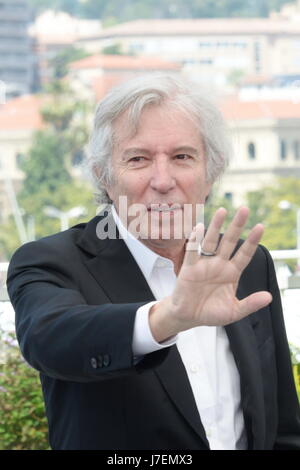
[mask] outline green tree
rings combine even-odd
[[[243,79],[246,74],[246,73],[244,70],[240,69],[232,69],[232,71],[228,74],[227,79],[228,83],[231,85],[235,86],[239,86]]]
[[[300,206],[300,178],[289,178],[278,178],[272,185],[254,193],[248,193],[247,199],[247,203],[251,211],[251,215],[249,222],[252,226],[256,223],[262,222],[266,228],[261,242],[269,249],[273,250],[284,249],[291,249],[296,248],[296,208]],[[281,200],[286,200],[291,203],[291,207],[288,211],[280,209],[279,204]]]
[[[48,88],[46,103],[41,110],[46,127],[35,134],[30,151],[22,163],[22,169],[25,175],[22,187],[18,195],[19,204],[25,213],[24,219],[34,218],[36,238],[38,238],[60,231],[60,223],[58,219],[53,219],[45,214],[45,208],[50,205],[64,212],[76,206],[84,206],[87,212],[84,218],[70,220],[70,225],[85,220],[95,215],[95,206],[93,202],[93,195],[89,185],[74,177],[74,165],[82,158],[84,146],[88,138],[87,125],[87,113],[89,108],[86,103],[79,100],[75,100],[72,92],[65,84],[59,81],[55,81]],[[7,259],[20,244],[15,230],[11,232],[13,224],[11,219],[3,227],[0,236],[0,257]]]
[[[296,218],[297,208],[300,208],[300,178],[289,177],[287,178],[277,178],[271,186],[267,186],[255,192],[247,192],[245,205],[249,207],[250,211],[249,217],[246,228],[242,236],[244,239],[248,234],[250,229],[258,223],[263,223],[265,230],[261,241],[269,250],[292,249],[296,248],[297,227]],[[224,225],[224,230],[234,214],[236,209],[228,199],[222,198],[216,191],[209,199],[205,207],[205,221],[207,226],[213,214],[218,207],[225,207],[228,212],[227,221]],[[280,201],[290,201],[290,207],[287,211],[280,208]],[[293,261],[290,266],[294,267]]]
[[[63,185],[69,184],[71,180],[70,175],[67,170],[64,158],[68,150],[68,146],[62,135],[51,129],[37,132],[34,138],[32,146],[27,159],[23,161],[22,168],[25,174],[25,179],[23,183],[23,188],[19,195],[23,205],[28,196],[34,195],[37,191],[42,194],[46,191],[50,197]],[[39,205],[39,200],[35,202]]]
[[[122,55],[123,53],[122,51],[121,44],[115,44],[108,46],[102,49],[102,53],[104,54],[111,55]]]
[[[85,0],[84,2],[79,0],[48,0],[29,0],[31,5],[40,11],[50,8],[61,9],[70,13],[84,17],[93,19],[98,18],[105,22],[108,19],[120,22],[129,21],[142,18],[150,19],[155,18],[199,18],[232,17],[267,17],[271,10],[279,10],[281,6],[286,3],[290,3],[290,0],[249,0],[245,2],[244,0],[184,0],[145,0]]]
[[[54,81],[47,90],[51,97],[41,110],[44,121],[48,124],[47,128],[37,133],[27,159],[23,162],[22,169],[25,174],[23,187],[18,196],[26,213],[34,215],[36,222],[37,237],[44,236],[59,230],[59,222],[48,218],[44,212],[45,206],[53,206],[62,211],[66,211],[75,206],[86,206],[89,216],[94,215],[93,198],[90,188],[71,176],[74,164],[74,160],[79,158],[83,153],[83,149],[88,137],[87,126],[86,122],[87,118],[88,107],[86,103],[79,100],[75,100],[72,92],[64,82]]]
[[[235,211],[235,207],[233,205],[231,200],[221,196],[219,193],[218,189],[215,190],[214,189],[206,202],[204,212],[205,221],[205,225],[207,228],[215,212],[218,208],[223,207],[227,210],[227,216],[223,228],[222,226],[222,231],[224,231],[228,225],[228,224],[234,215]]]
[[[36,237],[39,238],[56,232],[60,230],[60,223],[58,219],[49,218],[45,213],[45,207],[51,206],[63,211],[67,211],[73,207],[78,206],[84,206],[87,211],[87,216],[90,217],[96,212],[93,206],[93,198],[91,190],[81,182],[72,179],[67,169],[67,161],[70,157],[68,153],[68,148],[67,143],[63,140],[61,135],[57,134],[51,130],[38,133],[35,137],[32,148],[27,160],[23,163],[23,170],[26,176],[23,185],[23,187],[18,196],[21,204],[26,214],[34,216],[35,220]],[[77,219],[73,219],[70,223],[75,223]]]
[[[39,13],[46,10],[50,9],[66,11],[67,12],[74,15],[80,13],[80,0],[28,0],[28,4],[37,12]]]
[[[0,241],[0,262],[4,262],[10,259],[12,254],[21,243],[15,222],[11,215],[8,220],[2,223],[1,222]]]
[[[84,50],[72,46],[67,48],[66,48],[59,52],[55,57],[50,60],[50,65],[53,69],[53,79],[60,79],[67,75],[68,71],[68,66],[71,62],[79,60],[91,55]]]
[[[22,357],[16,344],[15,338],[14,334],[8,335],[1,332],[0,335],[1,342],[3,345],[4,363],[0,367],[0,450],[44,450],[49,449],[48,438],[48,428],[44,405],[38,373],[27,364]]]

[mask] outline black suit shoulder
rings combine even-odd
[[[37,240],[25,243],[16,250],[11,259],[10,266],[13,266],[23,260],[30,260],[35,263],[39,263],[41,259],[36,257],[37,252],[42,257],[48,254],[51,255],[55,254],[56,261],[59,261],[61,256],[64,259],[69,256],[73,255],[77,248],[76,241],[80,236],[87,224],[81,224],[68,229],[68,230],[50,235]]]
[[[124,254],[123,241],[102,241],[97,238],[96,229],[98,217],[86,224],[76,226],[66,231],[27,244],[18,249],[10,263],[7,281],[9,295],[16,314],[16,325],[17,335],[23,355],[32,366],[44,374],[54,378],[79,382],[96,381],[124,374],[135,374],[132,350],[132,337],[136,312],[139,307],[147,302],[147,298],[136,301],[135,296],[135,287],[133,283],[131,301],[125,301],[121,295],[123,278],[117,283],[116,278],[108,272],[111,267],[110,261],[116,251],[117,259],[115,269],[119,269],[119,252],[123,253],[124,258],[129,258],[129,252]],[[112,291],[116,297],[114,302],[110,296]],[[112,245],[114,249],[112,254],[109,250]],[[105,264],[101,259],[108,257]],[[137,266],[133,266],[133,271],[138,270]],[[145,368],[151,367],[152,363]],[[142,275],[138,273],[137,278]]]

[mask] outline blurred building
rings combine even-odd
[[[175,63],[155,57],[148,57],[140,56],[136,57],[121,55],[98,55],[90,56],[80,60],[73,62],[69,65],[69,70],[68,79],[73,89],[82,97],[92,98],[97,101],[105,95],[112,86],[116,85],[120,82],[129,79],[138,74],[156,72],[164,72],[170,74],[180,74],[181,66]]]
[[[75,45],[86,38],[96,37],[101,33],[102,29],[100,20],[88,20],[76,18],[64,12],[51,10],[47,10],[36,18],[34,22],[30,27],[30,36],[33,38],[35,46],[35,52],[38,64],[40,85],[43,85],[49,82],[52,78],[53,73],[51,61],[55,56],[65,49]]]
[[[47,83],[52,75],[51,60],[62,50],[71,46],[84,50],[93,55],[101,54],[106,47],[116,47],[121,54],[157,58],[179,64],[189,76],[193,76],[197,80],[222,87],[231,87],[242,82],[263,83],[268,82],[275,76],[287,74],[291,77],[300,73],[300,0],[295,3],[284,6],[279,14],[274,12],[267,18],[225,18],[203,19],[170,19],[138,20],[119,24],[113,27],[103,28],[99,20],[85,20],[73,17],[67,13],[49,10],[37,17],[30,29],[30,33],[35,42],[35,52],[38,58],[40,80],[42,84]]]
[[[293,176],[300,177],[300,100],[294,99],[263,98],[253,100],[242,95],[223,97],[220,101],[220,108],[227,122],[230,135],[233,145],[233,153],[228,170],[223,177],[219,186],[220,195],[224,195],[236,205],[244,203],[245,194],[249,191],[254,191],[272,183],[277,176]],[[17,191],[22,182],[23,175],[20,169],[20,164],[25,157],[31,145],[33,132],[43,128],[43,122],[39,111],[42,104],[41,98],[34,95],[30,95],[14,99],[8,102],[0,108],[0,214],[4,219],[11,211],[11,205],[7,196],[7,179],[11,179]],[[73,64],[74,73],[87,73],[86,84],[90,99],[97,100],[101,99],[111,86],[123,79],[122,73],[113,75],[109,73],[99,74],[99,63],[96,68],[97,74],[88,75],[89,70],[93,70],[92,63],[82,68],[84,62],[79,61]]]
[[[5,88],[6,99],[26,93],[31,93],[34,81],[34,58],[32,52],[32,41],[28,34],[28,26],[31,18],[27,0],[0,0],[0,79],[2,83],[2,87]]]
[[[31,145],[33,133],[38,130],[42,129],[43,124],[40,112],[41,100],[35,95],[26,95],[7,101],[5,105],[0,106],[0,222],[6,218],[12,211],[12,205],[9,196],[11,184],[16,192],[19,190],[24,176],[20,168],[21,163],[26,156]]]
[[[300,94],[292,99],[278,98],[276,94],[253,99],[244,95],[229,97],[222,100],[221,109],[229,127],[233,145],[233,153],[229,168],[221,181],[220,192],[237,205],[244,203],[245,192],[257,190],[272,183],[275,177],[300,177]]]
[[[279,15],[268,18],[227,18],[205,19],[172,19],[138,20],[120,24],[115,26],[103,29],[98,36],[82,38],[77,41],[77,45],[84,48],[92,53],[109,46],[118,46],[122,53],[147,56],[154,56],[180,64],[190,75],[207,82],[211,82],[222,87],[238,83],[242,78],[253,77],[259,80],[263,78],[281,74],[299,74],[300,68],[300,22],[295,12],[289,10],[283,15]],[[300,13],[300,2],[297,7]]]

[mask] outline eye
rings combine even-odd
[[[192,158],[190,155],[186,154],[179,154],[174,157],[178,160],[188,160]]]
[[[140,162],[145,160],[145,157],[139,156],[135,156],[137,157],[133,157],[129,159],[129,162]]]

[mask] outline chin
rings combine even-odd
[[[189,236],[190,232],[186,233],[182,224],[166,223],[158,222],[160,223],[153,223],[153,220],[152,223],[141,228],[140,234],[140,238],[145,239],[154,240],[158,240],[166,242],[170,242],[184,240]]]

